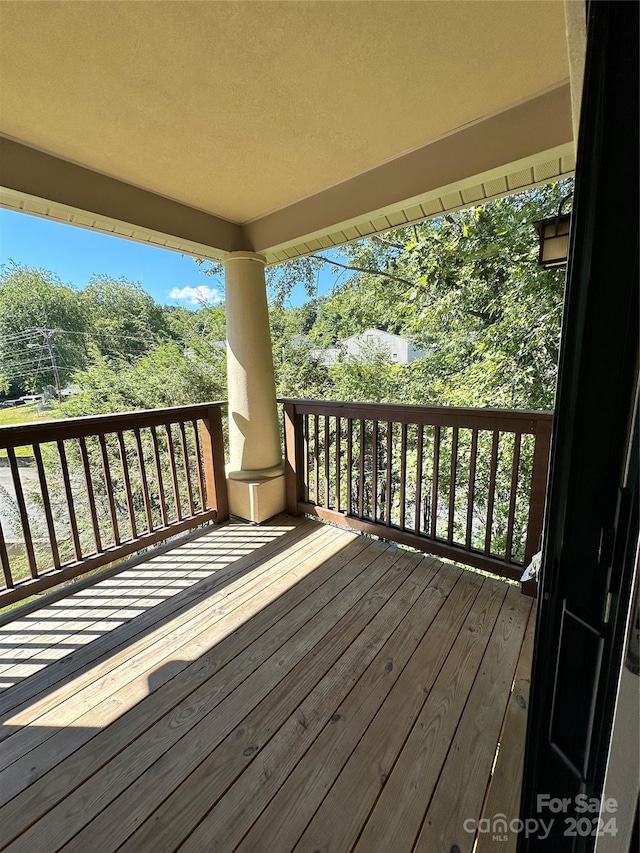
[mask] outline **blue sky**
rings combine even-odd
[[[66,284],[72,284],[79,289],[84,288],[95,273],[138,282],[158,303],[198,307],[198,295],[208,296],[213,303],[220,292],[221,281],[202,272],[191,257],[167,250],[134,242],[18,212],[0,210],[0,264],[4,265],[12,260],[19,264],[45,269],[54,273]],[[335,277],[328,272],[321,277],[319,290],[326,293],[335,282]],[[307,298],[300,286],[291,294],[291,305],[301,305]]]

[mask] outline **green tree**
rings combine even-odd
[[[6,393],[10,386],[17,390],[40,391],[47,386],[65,385],[74,371],[86,364],[86,319],[78,294],[72,286],[63,284],[54,274],[43,270],[12,263],[0,270],[0,392]]]
[[[226,337],[226,319],[224,305],[202,307],[196,310],[190,310],[177,306],[163,306],[162,310],[165,324],[172,339],[182,343],[190,352],[195,353],[202,359],[216,358],[216,352],[222,348]]]
[[[313,301],[314,319],[307,332],[310,341],[325,347],[371,326],[409,336],[427,354],[404,368],[389,382],[379,364],[379,383],[347,360],[331,369],[332,386],[349,394],[349,399],[398,401],[438,405],[468,405],[547,409],[553,406],[564,286],[564,271],[545,271],[537,265],[537,235],[530,223],[557,211],[560,199],[567,194],[570,182],[564,181],[364,240],[345,246],[340,257],[325,254],[292,261],[272,286],[276,303],[284,304],[293,282],[302,280],[312,289],[321,265],[328,265],[341,275],[347,270],[352,274],[326,297]]]
[[[116,279],[101,274],[93,276],[85,289],[81,292],[80,297],[86,315],[91,347],[100,355],[132,360],[144,354],[169,336],[166,319],[161,307],[156,304],[152,296],[145,292],[140,283],[130,281],[124,278]]]
[[[328,378],[326,369],[321,366],[311,351],[311,345],[304,333],[305,310],[300,308],[290,309],[276,299],[270,306],[269,315],[276,389],[279,396],[312,398],[325,396],[328,389]]]
[[[191,404],[226,398],[226,372],[224,351],[218,350],[212,359],[205,361],[189,353],[185,354],[180,344],[172,341],[158,346],[132,363],[98,356],[87,369],[76,374],[75,379],[80,386],[80,392],[70,397],[61,408],[64,415],[73,416],[105,413]]]

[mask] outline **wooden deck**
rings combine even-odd
[[[515,587],[400,548],[308,520],[283,517],[267,527],[229,524],[0,628],[0,849],[41,853],[59,851],[263,851],[269,853],[292,851],[470,853],[477,837],[471,828],[481,816],[517,818],[533,629],[532,602]],[[494,844],[496,851],[516,850],[514,837]],[[479,834],[477,850],[491,850],[491,835]]]

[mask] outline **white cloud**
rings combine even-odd
[[[189,305],[200,305],[215,304],[221,301],[220,291],[216,288],[212,288],[205,285],[200,285],[196,287],[187,286],[180,288],[174,287],[169,294],[169,298],[179,301],[185,302]]]

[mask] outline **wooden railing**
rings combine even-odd
[[[4,583],[0,588],[0,607],[105,565],[206,522],[223,521],[228,517],[221,410],[222,402],[199,405],[0,427],[0,459],[10,483],[0,494],[0,554]]]
[[[552,418],[551,413],[294,400],[284,400],[287,511],[292,514],[306,513],[516,580],[539,547],[542,527]]]

